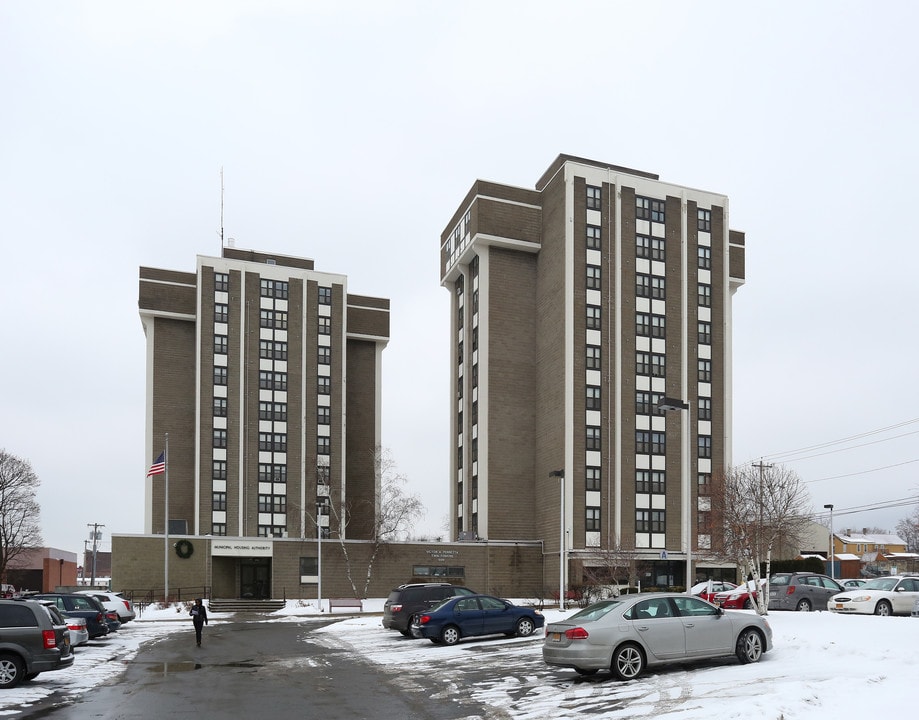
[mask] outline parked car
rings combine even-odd
[[[110,610],[103,608],[103,614],[110,633],[117,632],[121,625],[118,614],[115,610]]]
[[[88,632],[91,640],[107,635],[110,631],[104,613],[104,609],[96,599],[89,596],[79,594],[43,593],[31,597],[40,600],[52,600],[58,609],[64,617],[81,617],[86,620]]]
[[[598,602],[564,620],[547,625],[542,657],[549,666],[571,667],[580,675],[591,675],[600,670],[609,670],[619,680],[635,680],[649,667],[668,663],[735,655],[741,663],[755,663],[772,647],[772,630],[765,618],[757,614],[724,610],[700,598],[680,593],[641,593]]]
[[[75,648],[88,642],[89,638],[86,622],[84,618],[72,617],[66,618],[61,614],[53,600],[41,600],[40,602],[48,611],[51,615],[54,623],[66,626],[69,634],[71,647]]]
[[[738,587],[736,584],[726,581],[714,581],[714,580],[696,584],[690,588],[690,594],[696,596],[700,597],[710,602],[714,600],[715,595],[722,592],[733,590]]]
[[[123,624],[135,619],[136,613],[132,602],[120,593],[96,590],[83,590],[76,593],[81,594],[89,595],[95,598],[108,610],[113,610],[117,612],[120,622]]]
[[[429,610],[448,598],[459,595],[475,595],[475,591],[468,588],[447,583],[418,583],[416,584],[405,584],[393,589],[384,603],[382,624],[384,628],[397,630],[406,637],[411,637],[411,620],[414,615],[420,612]]]
[[[884,616],[895,615],[910,615],[919,596],[919,576],[890,576],[873,578],[857,589],[845,591],[830,598],[828,607],[831,611],[846,614],[872,614]]]
[[[518,606],[506,600],[487,595],[477,594],[449,598],[428,611],[415,614],[411,626],[412,635],[417,638],[427,638],[436,644],[454,645],[465,637],[501,634],[511,637],[515,636],[526,637],[544,625],[544,618],[541,612],[530,607]]]
[[[911,612],[911,616],[914,617],[919,617],[919,598],[917,598],[914,604]]]
[[[736,586],[732,589],[723,591],[715,594],[711,602],[716,605],[725,609],[752,609],[757,601],[758,595],[756,589],[755,582],[751,580],[743,585]]]
[[[17,594],[16,590],[14,586],[10,584],[2,583],[4,584],[0,584],[0,598],[10,599],[15,597]]]
[[[65,625],[56,623],[51,612],[40,603],[27,600],[12,600],[2,599],[0,603],[0,688],[11,688],[26,680],[32,680],[42,672],[58,670],[72,665],[74,660],[69,634]]]
[[[769,610],[793,610],[797,611],[826,610],[828,601],[830,597],[845,590],[840,584],[828,576],[816,573],[798,572],[777,573],[770,578],[769,588]]]
[[[853,589],[863,586],[868,580],[861,578],[853,578],[851,579],[843,579],[838,581],[844,590]]]

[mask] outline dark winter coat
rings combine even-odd
[[[205,606],[196,604],[191,607],[190,613],[194,624],[199,627],[208,623],[207,612]]]

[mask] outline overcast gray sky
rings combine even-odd
[[[225,233],[241,247],[315,258],[317,268],[349,275],[349,291],[392,298],[392,334],[384,356],[384,442],[428,508],[421,530],[439,533],[448,512],[448,294],[438,283],[439,234],[476,178],[530,187],[560,152],[655,172],[664,180],[729,195],[731,227],[747,233],[746,284],[735,296],[735,461],[785,462],[807,482],[816,508],[835,503],[838,527],[893,526],[916,505],[843,515],[845,510],[913,497],[919,493],[919,391],[916,372],[919,245],[915,193],[919,4],[837,2],[780,3],[546,2],[41,2],[5,0],[0,5],[0,338],[0,447],[32,462],[41,480],[42,526],[46,544],[74,552],[82,550],[88,523],[104,523],[104,534],[142,532],[144,473],[144,337],[137,310],[139,265],[194,271],[196,254],[219,255],[220,169],[225,169]],[[853,439],[791,456],[783,453]]]

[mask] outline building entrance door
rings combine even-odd
[[[241,558],[240,563],[240,597],[248,599],[271,599],[271,558]]]

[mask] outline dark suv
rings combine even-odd
[[[67,626],[54,621],[49,610],[39,603],[22,600],[0,600],[0,688],[11,688],[23,681],[32,679],[42,672],[56,670],[70,666],[74,660]]]
[[[410,625],[412,616],[417,613],[430,609],[444,600],[459,595],[472,595],[476,593],[468,588],[445,583],[419,583],[417,584],[405,584],[393,589],[384,604],[382,624],[384,628],[397,630],[406,637],[411,637]]]
[[[64,617],[81,617],[86,619],[90,640],[107,635],[110,631],[110,627],[106,619],[105,609],[98,600],[88,595],[60,593],[44,593],[31,596],[35,599],[53,601],[57,608]]]
[[[769,579],[769,610],[794,610],[798,611],[827,610],[827,600],[832,596],[844,591],[843,587],[828,576],[814,573],[800,572],[793,573],[776,573]]]

